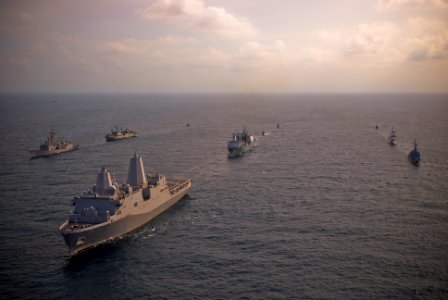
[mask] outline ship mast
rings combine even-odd
[[[48,143],[49,147],[50,145],[54,145],[55,141],[55,138],[56,134],[54,128],[52,128],[50,134],[50,136],[48,138]]]

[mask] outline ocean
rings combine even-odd
[[[0,299],[385,299],[448,299],[448,94],[358,94],[238,95],[234,94],[142,95],[71,94],[67,95],[0,95],[1,120],[0,125]],[[119,182],[125,182],[129,160],[135,151],[140,154],[148,173],[162,172],[169,177],[190,177],[194,183],[189,196],[149,223],[121,239],[71,258],[58,229],[72,209],[71,200],[94,185],[97,172],[104,166],[113,172]],[[38,147],[53,127],[58,136],[80,144],[80,150],[51,157],[30,160],[28,150]],[[227,159],[226,143],[234,130],[240,130],[244,126],[257,137],[256,147],[239,159]],[[104,136],[115,126],[136,130],[140,134],[137,138],[106,144]],[[422,156],[421,166],[416,167],[410,164],[406,157],[416,139]],[[398,146],[388,146],[387,138],[393,126],[397,130]]]

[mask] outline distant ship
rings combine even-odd
[[[40,157],[45,157],[66,152],[73,151],[79,149],[79,145],[74,144],[66,140],[61,141],[56,143],[56,134],[53,128],[47,138],[40,146],[38,150],[30,150],[31,156],[32,159]]]
[[[239,133],[233,133],[232,138],[227,144],[227,148],[229,152],[229,158],[235,158],[241,156],[247,151],[251,149],[255,144],[255,139],[253,135],[249,134],[247,130],[243,127],[243,132]]]
[[[104,168],[98,173],[95,187],[79,197],[73,199],[74,211],[60,227],[60,231],[69,249],[71,256],[80,252],[117,238],[138,228],[158,216],[185,196],[188,192],[192,184],[190,179],[168,181],[163,174],[145,175],[142,158],[135,154],[130,161],[126,184],[119,185],[112,174]]]
[[[393,128],[391,131],[391,132],[388,138],[388,143],[393,146],[397,144],[397,139],[396,130]]]
[[[414,143],[414,148],[408,155],[408,157],[411,163],[416,166],[419,166],[420,160],[421,158],[420,153],[417,148],[417,144],[416,139]]]
[[[111,129],[110,133],[105,136],[107,142],[119,140],[133,137],[137,137],[137,132],[131,130],[125,129],[120,129],[120,131],[118,131],[117,126],[115,129]]]

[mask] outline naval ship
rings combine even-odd
[[[395,128],[392,128],[391,132],[388,138],[388,143],[392,146],[396,145],[397,143],[397,137]]]
[[[249,134],[245,127],[241,133],[235,133],[235,131],[232,135],[232,139],[231,140],[227,142],[227,148],[229,152],[229,158],[234,158],[242,156],[245,152],[251,149],[255,144],[255,139],[253,135]]]
[[[79,149],[79,145],[77,145],[65,140],[56,143],[56,134],[53,128],[47,138],[40,146],[38,150],[29,150],[31,154],[31,159],[41,157],[45,157],[66,152],[73,151]]]
[[[130,130],[127,129],[127,128],[123,130],[122,127],[119,132],[116,126],[116,128],[115,129],[111,129],[110,133],[105,136],[107,142],[119,140],[133,137],[137,137],[137,132]]]
[[[417,143],[415,139],[414,143],[414,147],[412,151],[410,151],[409,155],[408,153],[408,157],[411,163],[415,166],[419,166],[420,160],[421,158],[420,153],[417,148]]]
[[[168,180],[163,174],[146,175],[144,169],[142,158],[135,154],[130,160],[126,184],[119,185],[114,177],[105,167],[98,173],[95,186],[81,196],[75,197],[73,201],[74,208],[73,213],[69,214],[67,219],[60,227],[60,231],[69,249],[71,255],[75,255],[85,250],[115,239],[138,228],[156,217],[184,197],[192,187],[191,179],[179,180]]]

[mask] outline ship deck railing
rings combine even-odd
[[[169,190],[171,194],[174,194],[184,189],[191,183],[191,179],[187,179],[187,180],[178,180],[168,182],[168,184]]]

